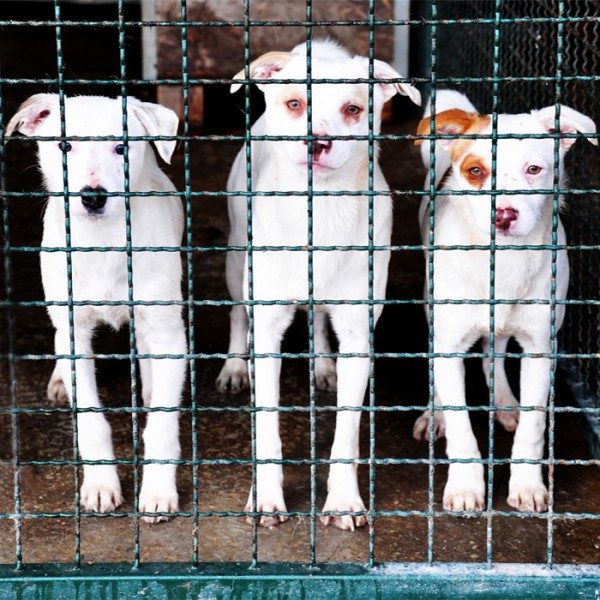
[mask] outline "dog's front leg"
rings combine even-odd
[[[148,413],[143,436],[144,442],[144,459],[152,461],[177,461],[180,457],[179,428],[179,413],[176,409],[179,405],[185,380],[186,362],[185,358],[150,358],[152,388],[149,406],[152,410]],[[184,326],[178,307],[163,306],[161,307],[140,307],[136,321],[138,335],[144,338],[142,345],[151,355],[186,355],[187,347]],[[176,464],[155,462],[144,464],[142,485],[139,500],[139,511],[149,513],[170,513],[178,511],[178,496],[176,484]],[[168,515],[146,516],[142,520],[152,523],[168,520]]]
[[[362,306],[339,305],[331,309],[332,323],[339,340],[339,350],[341,354],[369,353],[368,307]],[[328,494],[323,512],[360,512],[366,510],[359,491],[357,476],[357,464],[353,462],[331,463],[328,481]],[[364,357],[339,357],[337,361],[338,380],[337,407],[362,407],[369,376],[369,359]],[[361,410],[337,411],[335,434],[331,452],[331,459],[341,459],[347,461],[355,461],[359,456],[359,430],[361,415]],[[320,520],[327,525],[333,523],[339,528],[351,530],[366,524],[367,520],[365,515],[324,515]]]
[[[512,448],[512,459],[540,460],[543,456],[546,415],[544,410],[547,405],[550,382],[550,360],[546,358],[521,358],[521,407],[536,407],[541,410],[529,410],[521,412]],[[541,464],[511,464],[508,504],[520,511],[533,511],[540,512],[547,509],[548,493],[543,481]],[[533,354],[551,351],[547,339],[541,343],[537,343],[528,336],[519,336],[518,340],[525,353]],[[540,337],[547,336],[547,329]]]
[[[78,412],[82,409],[101,407],[97,391],[94,368],[94,360],[90,358],[80,358],[75,360],[76,371],[77,433],[77,440],[79,452],[83,461],[115,461],[112,443],[110,426],[104,414],[96,412]],[[86,510],[102,512],[111,512],[123,502],[116,466],[112,464],[95,465],[83,464],[84,477],[80,493],[80,504]],[[91,341],[93,331],[86,327],[80,326],[76,322],[74,330],[75,354],[93,356]],[[57,364],[69,401],[73,403],[73,391],[71,365],[71,359],[58,359]],[[69,327],[62,327],[56,330],[55,341],[55,350],[58,355],[71,355]]]
[[[480,458],[480,452],[471,426],[469,414],[466,408],[464,374],[464,364],[462,358],[439,357],[434,359],[434,383],[437,396],[442,407],[451,407],[443,412],[447,442],[447,455],[449,459],[467,460]],[[473,462],[454,462],[449,465],[447,482],[444,490],[443,505],[446,510],[455,511],[483,511],[485,491],[482,464]],[[436,353],[452,354],[464,350],[454,344],[446,344],[434,338],[434,348]]]
[[[291,323],[294,311],[291,306],[255,306],[254,311],[254,346],[256,354],[276,354],[280,352],[282,336]],[[266,463],[257,465],[256,474],[256,512],[286,511],[283,493],[283,473],[281,464]],[[281,359],[270,357],[256,357],[255,362],[256,408],[278,408],[279,398]],[[256,415],[256,456],[258,460],[282,460],[282,448],[279,430],[279,415],[277,411],[259,411]],[[270,527],[286,520],[287,516],[263,515],[258,522],[261,526]],[[252,488],[245,510],[249,512],[254,510]],[[252,517],[248,517],[247,521],[252,524]]]

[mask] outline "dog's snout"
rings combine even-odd
[[[81,199],[83,205],[90,214],[101,213],[107,201],[107,190],[102,187],[96,187],[86,186],[80,190],[82,194]]]
[[[312,145],[312,151],[313,159],[318,161],[322,154],[327,154],[331,149],[333,144],[332,140],[326,140],[314,139]],[[313,133],[316,137],[328,135],[325,133]],[[305,145],[308,145],[308,141],[305,140]]]
[[[495,224],[497,228],[504,231],[508,231],[510,227],[512,222],[517,220],[518,216],[518,211],[512,208],[508,207],[509,208],[497,208],[495,216]]]

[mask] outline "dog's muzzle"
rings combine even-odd
[[[98,187],[94,188],[89,186],[86,186],[79,191],[86,194],[81,196],[82,205],[83,205],[89,214],[94,215],[102,214],[107,201],[107,190],[102,187]]]

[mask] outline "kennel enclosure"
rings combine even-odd
[[[475,382],[471,416],[479,420],[478,439],[490,442],[483,461],[488,471],[488,505],[480,516],[468,518],[443,511],[440,500],[446,460],[442,443],[419,446],[408,438],[415,414],[433,404],[431,333],[423,318],[423,247],[416,236],[416,210],[424,174],[412,145],[419,116],[400,100],[381,136],[369,135],[373,161],[375,140],[397,201],[389,292],[383,319],[371,336],[371,376],[364,408],[359,467],[369,526],[356,534],[328,530],[319,524],[335,399],[314,390],[314,342],[300,322],[281,354],[290,368],[284,380],[288,392],[280,408],[290,522],[268,532],[243,524],[243,504],[256,467],[253,391],[239,398],[219,396],[212,385],[226,351],[228,298],[224,285],[224,254],[249,250],[226,246],[225,178],[235,151],[250,138],[250,126],[260,112],[260,99],[248,80],[237,108],[227,93],[232,76],[260,53],[253,37],[264,36],[270,49],[283,49],[324,34],[341,37],[363,55],[393,61],[398,35],[410,38],[410,79],[427,95],[445,87],[463,90],[483,112],[516,112],[563,102],[597,120],[599,14],[597,2],[483,0],[395,3],[379,0],[335,3],[316,0],[290,3],[291,17],[273,13],[269,2],[225,2],[230,13],[223,19],[208,3],[180,0],[169,4],[168,18],[145,21],[137,3],[123,2],[87,8],[58,0],[0,8],[0,113],[0,190],[2,205],[2,256],[0,417],[2,425],[0,503],[1,568],[0,597],[151,595],[157,597],[306,597],[595,598],[600,592],[596,421],[598,417],[598,152],[579,139],[566,162],[570,182],[563,219],[568,231],[571,280],[566,322],[555,341],[552,358],[557,373],[547,411],[550,425],[547,456],[552,498],[548,513],[515,513],[504,504],[508,439],[493,424],[494,396]],[[182,115],[177,159],[170,170],[185,208],[183,311],[187,321],[189,370],[186,396],[181,407],[183,456],[179,464],[182,505],[175,521],[151,529],[142,525],[132,495],[141,465],[139,432],[144,419],[133,327],[114,343],[103,338],[95,356],[118,451],[128,503],[111,515],[83,513],[77,505],[78,458],[73,408],[48,406],[42,397],[53,359],[51,333],[39,284],[39,216],[46,193],[25,169],[34,163],[32,141],[5,139],[4,128],[20,102],[33,93],[50,90],[62,94],[89,93],[175,97]],[[160,40],[167,30],[176,36],[169,41],[170,70],[153,76],[142,72],[141,35],[152,30]],[[230,73],[196,71],[194,58],[207,37],[237,65]],[[41,70],[28,62],[20,36],[37,45]],[[589,454],[571,424],[576,416],[593,448]],[[467,366],[480,361],[483,352],[476,348],[464,356]],[[221,108],[238,119],[235,125],[223,124]],[[308,325],[314,321],[315,302],[308,297]],[[251,223],[252,181],[246,189]],[[520,349],[509,347],[508,358],[521,358]],[[329,250],[312,247],[294,250],[311,253]],[[136,253],[130,237],[123,252]],[[201,101],[200,119],[190,114]],[[247,360],[257,360],[250,345]],[[378,252],[372,245],[357,251]]]

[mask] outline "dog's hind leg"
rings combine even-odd
[[[180,457],[179,428],[179,414],[177,408],[180,402],[185,380],[187,347],[184,324],[179,306],[143,306],[136,309],[137,334],[143,338],[142,346],[150,353],[158,357],[150,359],[152,384],[152,391],[149,399],[151,411],[147,415],[146,424],[143,435],[144,443],[144,459],[151,461],[177,461]],[[168,520],[169,514],[178,510],[178,496],[176,484],[176,471],[177,465],[173,462],[151,462],[144,465],[142,484],[139,501],[140,512],[164,514],[148,515],[142,517],[145,522],[153,523]]]
[[[98,397],[94,369],[93,351],[91,344],[92,330],[84,326],[78,326],[76,321],[74,330],[75,354],[91,356],[75,359],[76,367],[75,389],[72,384],[71,359],[58,359],[61,378],[65,385],[66,394],[72,403],[75,398],[78,409],[99,408],[101,404]],[[121,489],[115,464],[92,465],[84,464],[83,468],[84,476],[80,494],[80,504],[87,510],[99,512],[110,512],[122,503]],[[112,443],[110,426],[104,414],[96,412],[77,412],[77,439],[79,452],[83,461],[115,461]],[[55,342],[56,354],[61,355],[71,355],[69,330],[68,326],[56,330]]]
[[[57,406],[69,404],[69,400],[64,382],[62,378],[61,369],[57,361],[47,387],[47,396],[48,400],[51,404]]]
[[[216,387],[222,393],[236,394],[249,387],[249,381],[247,361],[237,357],[231,357],[226,360],[216,381]],[[230,338],[228,354],[243,354],[247,352],[248,320],[247,311],[245,305],[234,305],[230,312]],[[226,260],[226,275],[229,292],[233,300],[239,302],[243,300],[243,278],[245,259],[245,254],[241,252],[228,252]],[[235,240],[230,240],[230,244],[235,246]]]
[[[337,389],[336,364],[334,359],[330,357],[317,357],[315,360],[315,369],[316,385],[318,389],[325,391],[335,393]],[[331,349],[329,339],[327,323],[328,316],[326,312],[318,311],[314,315],[314,331],[315,351],[319,354],[331,354]]]
[[[146,408],[151,406],[153,382],[152,379],[152,363],[150,358],[141,358],[138,360],[142,386],[142,393],[143,403]],[[146,343],[143,335],[137,335],[136,338],[137,352],[140,354],[150,354],[149,349]]]
[[[430,438],[430,428],[431,410],[425,410],[415,421],[412,432],[414,438],[418,441],[429,442]],[[433,425],[433,439],[436,440],[445,437],[445,424],[442,410],[435,410],[433,416],[434,420]],[[434,404],[437,408],[440,404],[436,394],[434,398]]]
[[[518,404],[518,400],[514,397],[507,378],[505,368],[505,359],[501,357],[494,358],[494,396],[495,406],[502,409],[495,411],[495,418],[507,431],[512,432],[516,430],[518,424],[519,414],[515,409]],[[509,338],[499,336],[495,338],[495,353],[505,354],[507,347]],[[490,386],[490,358],[483,358],[483,369],[488,387]],[[482,343],[484,353],[489,353],[490,349],[489,339],[485,338]]]

